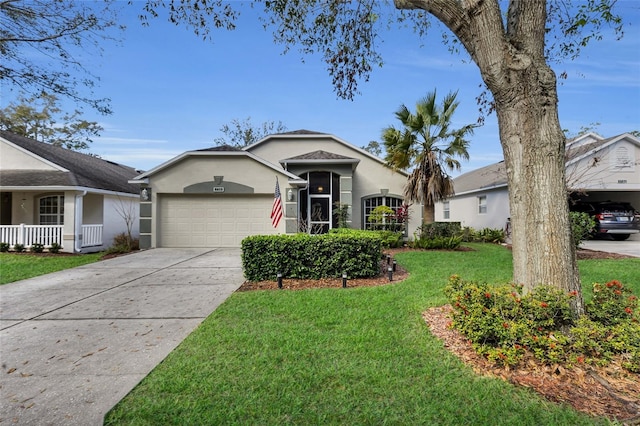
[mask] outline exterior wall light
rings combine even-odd
[[[292,189],[289,189],[287,192],[287,201],[292,202],[294,198],[294,195]]]

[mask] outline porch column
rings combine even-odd
[[[352,192],[353,180],[352,176],[340,176],[340,203],[348,205],[348,216],[347,223],[349,227],[352,227],[353,219],[354,208],[353,203],[353,194]]]

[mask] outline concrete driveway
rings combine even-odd
[[[638,234],[632,234],[627,241],[615,241],[611,239],[598,239],[588,240],[582,243],[581,247],[586,249],[600,251],[623,254],[640,257],[640,233]]]
[[[0,286],[0,423],[28,425],[101,425],[105,414],[159,363],[236,289],[243,283],[240,249],[152,249],[48,275]]]

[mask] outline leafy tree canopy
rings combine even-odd
[[[382,153],[382,148],[381,144],[377,141],[371,141],[365,146],[363,146],[360,148],[368,152],[373,155],[380,157]]]
[[[88,149],[93,137],[99,136],[103,128],[96,122],[91,122],[81,119],[81,111],[76,110],[72,113],[64,113],[58,104],[58,98],[54,95],[43,93],[38,96],[29,97],[21,96],[17,103],[11,103],[6,107],[0,110],[0,129],[9,131],[13,133],[64,148],[75,150],[83,150]]]
[[[228,124],[224,124],[219,130],[226,136],[217,138],[213,141],[218,145],[228,145],[236,147],[245,147],[257,142],[270,134],[287,132],[287,127],[280,121],[276,122],[272,121],[264,122],[260,125],[254,125],[251,121],[251,116],[243,120],[234,119]]]
[[[421,38],[437,22],[430,19],[433,15],[441,22],[458,21],[462,26],[468,18],[462,14],[456,17],[452,11],[459,9],[457,0],[361,0],[354,1],[334,0],[263,0],[251,2],[251,6],[257,8],[261,3],[264,13],[261,17],[264,27],[272,29],[274,41],[283,45],[285,53],[295,46],[303,54],[317,54],[321,55],[332,78],[335,91],[340,98],[351,99],[358,93],[358,81],[367,81],[374,67],[383,65],[383,58],[378,50],[383,40],[382,34],[392,28],[410,28]],[[549,0],[547,4],[546,48],[545,57],[549,60],[557,63],[578,57],[585,46],[592,40],[601,40],[604,27],[612,27],[620,38],[623,34],[621,17],[613,12],[616,0]],[[149,18],[157,18],[161,9],[168,11],[168,20],[177,25],[185,25],[204,39],[213,39],[213,29],[233,29],[241,11],[234,4],[221,0],[147,0],[141,19],[145,24],[149,24]],[[465,42],[447,32],[442,32],[442,40],[454,51],[461,51]],[[502,12],[505,27],[518,8],[511,7],[511,2],[500,2],[502,6],[510,5]],[[484,95],[479,101],[489,103]]]
[[[59,97],[68,98],[91,107],[104,114],[111,113],[108,99],[96,99],[93,93],[98,78],[90,71],[89,66],[102,51],[103,43],[113,39],[109,32],[111,28],[125,28],[118,24],[116,0],[105,0],[101,2],[90,2],[79,0],[1,0],[0,5],[0,82],[5,90],[10,89],[33,96],[43,91]]]

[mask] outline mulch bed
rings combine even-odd
[[[528,355],[519,366],[510,368],[497,366],[475,352],[470,341],[459,332],[450,327],[450,313],[452,309],[450,305],[427,309],[422,316],[433,334],[443,342],[445,348],[473,369],[477,374],[501,379],[523,387],[531,388],[550,401],[567,404],[579,411],[592,415],[622,421],[628,425],[640,425],[640,375],[626,371],[620,365],[619,360],[615,360],[608,367],[599,367],[584,365],[568,368],[561,365],[546,365]]]

